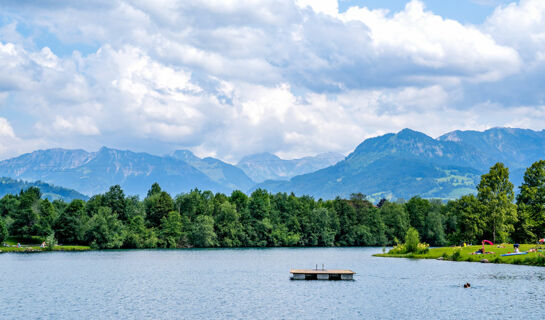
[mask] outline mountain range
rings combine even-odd
[[[348,197],[351,193],[362,192],[374,201],[383,198],[409,198],[416,195],[428,198],[452,199],[468,193],[474,193],[481,175],[497,162],[502,162],[510,168],[512,182],[517,186],[521,183],[525,169],[534,162],[545,158],[545,131],[510,128],[494,128],[484,131],[455,131],[447,133],[435,139],[423,133],[408,129],[367,139],[346,157],[335,153],[327,153],[299,159],[285,160],[268,153],[252,155],[242,158],[236,166],[211,157],[200,158],[187,150],[179,150],[164,156],[112,149],[104,147],[95,152],[60,149],[39,150],[0,162],[0,176],[29,181],[38,180],[77,190],[87,195],[105,192],[111,185],[118,184],[129,194],[144,196],[152,183],[158,182],[162,188],[173,194],[189,191],[194,188],[226,193],[236,189],[246,192],[261,188],[274,192],[293,192],[298,195],[309,195],[320,198]]]
[[[94,153],[81,150],[51,149],[39,150],[13,158],[0,161],[0,176],[31,181],[40,180],[77,190],[89,196],[107,191],[110,186],[119,184],[127,194],[145,195],[152,184],[157,181],[163,188],[173,194],[190,191],[195,188],[217,192],[229,193],[234,190],[249,191],[256,183],[240,168],[211,157],[201,159],[187,150],[178,150],[168,155],[161,156],[103,147]],[[324,156],[318,156],[315,160],[311,157],[295,160],[280,160],[263,171],[274,173],[280,170],[275,168],[287,162],[295,168],[283,173],[287,179],[300,172],[311,172],[331,164],[324,160]],[[265,163],[246,161],[245,164],[254,169],[265,166]],[[275,179],[276,175],[263,175]]]
[[[345,158],[343,154],[332,152],[318,154],[313,157],[306,157],[298,159],[286,160],[282,159],[275,155],[270,153],[264,153],[256,154],[244,157],[238,162],[237,167],[241,168],[254,182],[262,182],[266,180],[288,180],[292,177],[303,174],[309,173],[335,164]]]
[[[452,199],[468,193],[474,193],[481,175],[497,162],[502,162],[510,168],[511,180],[516,186],[520,185],[525,169],[536,161],[545,158],[545,131],[535,131],[524,129],[502,128],[493,128],[483,132],[473,131],[454,131],[435,139],[419,132],[408,129],[365,140],[345,159],[334,165],[309,174],[297,176],[287,181],[267,181],[256,186],[273,192],[284,191],[326,198],[332,198],[336,196],[349,196],[350,193],[361,192],[374,200],[382,198],[409,198],[415,195],[430,198]]]

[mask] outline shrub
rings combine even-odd
[[[417,246],[417,248],[416,253],[420,254],[424,254],[429,252],[429,244],[423,243],[419,243]]]
[[[395,245],[388,253],[389,254],[403,254],[407,252],[404,244],[397,244],[399,245]]]
[[[522,261],[526,262],[524,264],[540,266],[545,266],[545,257],[543,254],[539,254],[536,256],[532,256],[528,257],[524,260]]]
[[[57,244],[57,240],[55,238],[55,234],[53,233],[46,237],[45,241],[46,245],[45,250],[50,251],[52,251]]]
[[[459,261],[461,258],[461,249],[455,249],[455,250],[451,256],[451,260],[455,261]]]
[[[406,252],[417,252],[419,243],[419,235],[418,231],[414,228],[410,227],[412,228],[409,228],[406,234],[405,241]]]
[[[426,254],[429,250],[429,245],[425,243],[419,243],[419,235],[417,230],[411,227],[407,232],[405,239],[406,239],[404,244],[397,243],[388,253],[391,254],[403,254],[407,253],[416,254]]]
[[[539,254],[538,256],[533,259],[535,259],[534,261],[534,265],[541,266],[545,266],[545,256],[543,254]]]

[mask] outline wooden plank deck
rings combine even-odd
[[[330,269],[332,270],[324,269],[291,269],[290,272],[292,274],[291,279],[294,280],[353,280],[353,276],[355,272],[351,270],[346,270]]]
[[[326,270],[320,269],[291,269],[290,272],[292,274],[343,274],[354,274],[356,273],[351,270],[330,270],[324,269]]]

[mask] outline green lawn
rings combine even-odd
[[[492,263],[519,264],[526,265],[545,266],[545,246],[540,247],[534,244],[520,244],[520,251],[527,251],[536,247],[538,252],[531,252],[526,255],[512,256],[503,257],[500,255],[510,252],[514,252],[513,244],[502,244],[503,248],[493,245],[485,245],[485,252],[495,252],[491,254],[471,254],[483,246],[478,245],[463,247],[443,247],[430,249],[428,253],[422,254],[415,254],[411,253],[405,254],[377,254],[374,256],[383,257],[426,259],[436,259],[440,258],[445,260],[456,261],[480,262],[485,259]]]
[[[24,239],[18,239],[14,237],[9,237],[3,242],[9,246],[0,245],[0,253],[15,252],[33,252],[48,251],[45,249],[40,247],[40,245],[43,240],[38,237],[34,237],[31,239],[22,240]],[[92,249],[88,246],[66,245],[58,245],[53,248],[53,251],[85,251]],[[17,243],[21,244],[20,248],[17,247]]]

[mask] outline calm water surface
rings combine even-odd
[[[83,252],[79,253],[0,254],[0,319],[210,319],[223,318],[266,319],[539,319],[545,319],[545,268],[505,265],[383,258],[371,257],[381,248],[325,248],[281,249],[148,250]],[[327,268],[348,268],[356,271],[355,281],[289,281],[289,268],[311,268],[323,262]],[[472,284],[472,289],[464,289],[460,286],[467,281]]]

